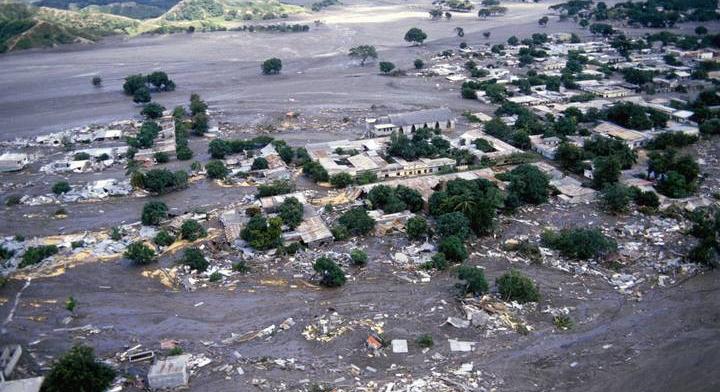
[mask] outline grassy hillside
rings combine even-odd
[[[75,12],[41,7],[37,8],[19,4],[0,4],[0,53],[13,50],[40,47],[50,47],[60,44],[94,41],[105,36],[117,34],[129,34],[137,30],[140,24],[137,20],[123,17],[92,12]]]
[[[302,7],[282,4],[277,0],[182,0],[157,17],[143,20],[137,19],[147,16],[152,10],[138,6],[157,7],[170,0],[142,0],[146,3],[138,3],[127,9],[123,9],[127,3],[112,3],[108,1],[102,5],[94,4],[75,10],[31,6],[17,3],[0,3],[0,53],[14,50],[41,47],[47,47],[76,42],[91,42],[108,35],[132,35],[149,32],[164,33],[183,31],[192,26],[198,31],[210,31],[234,27],[250,20],[269,20],[286,17],[290,14],[305,11]],[[51,4],[68,5],[67,0],[42,0]],[[100,3],[107,0],[82,0],[77,6],[92,3]],[[109,14],[110,10],[114,13],[139,14],[137,18]]]
[[[158,17],[177,4],[179,0],[135,0],[131,1],[115,0],[41,0],[34,5],[51,8],[75,10],[79,10],[83,9],[129,17],[136,19],[146,19]]]

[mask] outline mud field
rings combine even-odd
[[[458,328],[445,322],[450,317],[463,318],[455,271],[435,272],[427,280],[395,256],[413,246],[402,233],[337,242],[290,257],[246,256],[251,272],[235,275],[219,284],[200,283],[194,292],[163,282],[161,268],[172,268],[181,253],[168,252],[156,263],[141,268],[120,257],[67,263],[52,270],[25,274],[0,289],[0,342],[21,344],[33,357],[24,356],[15,378],[39,374],[72,345],[82,343],[94,347],[99,357],[115,362],[117,355],[138,344],[162,354],[160,341],[175,338],[185,352],[212,361],[193,370],[189,391],[305,391],[317,383],[341,390],[376,391],[393,382],[397,390],[424,378],[430,391],[438,379],[455,391],[720,391],[720,275],[716,272],[671,264],[693,244],[682,233],[688,222],[635,212],[621,217],[606,215],[595,202],[570,206],[555,201],[539,206],[522,208],[511,216],[501,216],[495,234],[471,241],[468,264],[483,267],[489,283],[513,267],[535,280],[542,297],[537,304],[512,307],[508,313],[525,327],[514,329],[499,322],[485,328]],[[539,31],[589,33],[570,22],[554,21],[541,30],[536,22],[552,3],[508,3],[508,16],[479,20],[475,13],[454,15],[452,20],[430,21],[426,1],[351,1],[290,22],[324,22],[306,33],[284,34],[224,32],[151,36],[0,56],[0,138],[31,137],[74,127],[137,117],[138,107],[122,93],[122,79],[129,74],[165,70],[179,87],[174,91],[155,95],[154,100],[169,108],[186,103],[190,92],[197,92],[209,103],[213,125],[232,124],[223,136],[246,137],[257,134],[257,125],[280,119],[288,112],[299,112],[304,121],[270,134],[295,146],[334,139],[361,137],[364,117],[398,111],[445,106],[458,115],[460,130],[466,125],[458,114],[466,110],[491,112],[492,107],[460,98],[459,86],[441,78],[380,76],[374,61],[362,68],[345,53],[358,43],[376,45],[380,58],[410,72],[414,58],[426,59],[463,41],[472,45],[505,41],[511,35],[523,37]],[[203,178],[182,191],[155,198],[124,198],[64,205],[68,218],[51,218],[58,205],[0,207],[0,235],[33,237],[97,231],[137,221],[145,201],[164,200],[174,214],[219,209],[255,193],[255,187],[224,187]],[[540,263],[502,249],[505,241],[525,238],[537,243],[544,227],[598,227],[619,240],[621,265],[573,264],[555,254],[544,255]],[[125,168],[116,167],[94,174],[47,175],[38,172],[39,162],[20,174],[2,174],[3,197],[15,193],[41,196],[56,180],[85,181],[102,178],[125,178]],[[311,261],[323,253],[344,254],[357,247],[366,250],[371,259],[365,267],[343,266],[349,281],[340,289],[321,289],[310,279]],[[407,339],[410,352],[371,354],[364,342],[375,327],[390,339]],[[303,333],[322,320],[336,322],[343,332],[332,339],[310,339]],[[720,153],[718,138],[691,147],[696,155],[715,163]],[[715,164],[703,164],[700,170],[708,174],[701,193],[717,193],[720,170]],[[421,27],[430,37],[422,47],[410,47],[401,38],[410,26]],[[282,75],[261,76],[258,63],[275,55],[283,60]],[[197,243],[210,249],[219,248],[220,222],[210,220],[210,238]],[[190,139],[196,161],[208,161],[207,140]],[[146,375],[148,363],[119,364],[124,375]],[[565,312],[575,325],[565,332],[553,325],[553,314]],[[472,352],[451,352],[448,338],[475,343]],[[67,323],[64,302],[71,295],[78,301],[76,316]],[[434,346],[423,350],[414,340],[425,333],[434,336]],[[241,258],[237,251],[220,251],[212,258],[232,262]],[[623,290],[616,279],[618,273],[632,277],[633,285]],[[102,74],[104,87],[96,89],[88,82],[93,74]],[[272,327],[274,332],[245,340],[237,338]],[[298,190],[328,191],[299,181]],[[172,160],[168,169],[185,168],[189,163]],[[463,39],[454,35],[456,25],[466,29]],[[126,384],[122,390],[141,391],[143,386]]]

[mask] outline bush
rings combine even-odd
[[[209,282],[217,282],[222,280],[223,275],[216,271],[217,272],[213,272],[209,277]]]
[[[553,318],[553,324],[560,330],[568,330],[572,328],[574,324],[572,320],[569,316],[565,315],[558,315]]]
[[[262,73],[267,75],[280,73],[282,66],[282,61],[277,58],[271,58],[264,61],[261,66]]]
[[[142,188],[150,192],[161,194],[165,193],[167,191],[182,187],[184,187],[187,183],[187,173],[180,171],[174,173],[166,169],[152,169],[147,172],[138,180],[133,179],[133,183],[142,186]]]
[[[163,164],[169,162],[170,158],[168,154],[164,152],[157,152],[152,155],[158,164]]]
[[[90,154],[89,154],[85,152],[79,152],[73,155],[73,160],[76,161],[81,161],[90,160],[91,158]]]
[[[264,197],[290,193],[294,190],[294,186],[293,182],[286,180],[278,180],[268,184],[263,184],[258,186],[258,197]]]
[[[40,389],[43,392],[91,391],[104,391],[109,389],[117,373],[109,366],[96,360],[94,353],[92,348],[85,346],[75,346],[56,361],[50,371],[45,377]]]
[[[416,339],[416,343],[422,348],[429,348],[433,346],[434,344],[432,336],[428,334],[425,334],[420,336]]]
[[[423,68],[425,64],[424,64],[423,60],[419,59],[415,59],[413,65],[414,63],[414,67],[419,70]]]
[[[194,241],[200,238],[207,236],[207,232],[203,226],[200,223],[193,219],[186,219],[182,224],[180,228],[180,234],[182,239],[190,241]]]
[[[317,162],[313,161],[308,161],[303,164],[303,174],[305,175],[315,182],[326,182],[329,180],[329,176],[327,172],[324,167]]]
[[[346,227],[349,232],[354,235],[362,235],[370,233],[374,229],[375,223],[374,219],[370,217],[365,209],[361,207],[356,207],[346,212],[339,218],[338,222],[342,225]]]
[[[183,145],[176,148],[176,158],[179,160],[184,161],[192,159],[193,155],[193,153],[191,149],[186,145]]]
[[[376,174],[372,172],[361,172],[363,173],[359,173],[356,175],[355,182],[359,185],[364,185],[372,183],[377,182],[378,179]]]
[[[659,198],[655,192],[651,191],[643,191],[639,190],[634,193],[633,199],[635,203],[639,206],[647,207],[655,209],[659,207],[660,203]]]
[[[558,232],[546,231],[542,233],[542,240],[545,245],[551,248],[558,250],[563,256],[578,259],[588,259],[603,256],[616,250],[617,246],[616,242],[611,238],[607,237],[598,229],[586,229],[575,228],[571,229],[564,229]]]
[[[52,187],[52,192],[57,195],[60,195],[68,192],[72,189],[67,181],[57,181]]]
[[[509,192],[517,195],[520,200],[526,203],[535,204],[540,204],[546,202],[548,197],[549,181],[546,175],[534,165],[526,164],[522,164],[514,169],[509,173],[510,177],[510,184],[508,188]]]
[[[254,215],[248,222],[241,232],[240,235],[243,240],[247,241],[250,246],[257,250],[265,250],[275,248],[282,244],[282,219],[278,217],[267,219],[261,215]]]
[[[217,160],[210,160],[205,166],[206,171],[209,178],[214,179],[222,179],[226,178],[230,171],[224,165],[223,161]]]
[[[395,69],[395,65],[391,62],[380,62],[379,64],[379,68],[382,73],[387,74],[393,70]]]
[[[459,237],[455,236],[450,236],[443,239],[438,247],[438,251],[444,254],[448,261],[455,262],[461,262],[468,258],[468,253],[462,241]]]
[[[464,294],[482,295],[488,292],[489,286],[486,280],[483,270],[469,266],[461,266],[458,271],[458,279],[466,281],[463,290]]]
[[[539,301],[539,294],[532,280],[525,276],[516,270],[512,270],[508,273],[506,273],[496,280],[496,283],[500,294],[503,299],[509,301],[516,301],[520,303],[535,302]]]
[[[435,253],[431,258],[431,260],[425,263],[420,266],[424,269],[435,269],[441,271],[447,269],[449,265],[445,256],[443,253]]]
[[[156,245],[161,246],[168,246],[174,243],[175,239],[175,237],[167,231],[166,230],[162,230],[157,233],[153,239],[153,241]]]
[[[321,257],[315,261],[313,268],[316,272],[320,274],[320,285],[327,287],[340,287],[346,282],[346,278],[341,268],[331,259],[327,257]]]
[[[189,248],[184,251],[183,256],[180,261],[182,265],[183,264],[189,266],[193,270],[200,272],[205,272],[210,263],[206,260],[201,251],[197,248]]]
[[[451,212],[441,215],[437,220],[437,231],[441,238],[445,238],[451,236],[455,236],[464,241],[469,238],[471,231],[469,221],[462,212]]]
[[[235,272],[243,273],[244,274],[248,272],[249,272],[250,268],[247,266],[246,262],[241,260],[237,262],[232,265],[232,270]]]
[[[363,265],[367,264],[368,260],[368,255],[363,250],[359,249],[353,249],[350,253],[350,257],[354,265],[362,266]]]
[[[700,126],[699,130],[701,134],[706,135],[720,135],[720,119],[715,118],[704,121]]]
[[[331,228],[331,233],[333,234],[334,240],[339,241],[347,240],[350,236],[350,234],[346,226],[340,225],[336,225]]]
[[[405,230],[408,236],[412,240],[418,240],[423,238],[427,236],[429,229],[427,221],[423,218],[418,216],[414,216],[407,220],[405,227]]]
[[[351,175],[343,172],[344,173],[339,173],[334,175],[330,177],[330,183],[336,188],[345,188],[353,183],[353,179]]]
[[[54,245],[45,245],[43,246],[31,247],[27,248],[24,254],[18,267],[21,268],[39,263],[46,258],[58,253],[58,248]]]
[[[168,214],[168,210],[167,206],[164,202],[158,201],[153,201],[145,203],[143,207],[141,218],[142,225],[152,225],[156,226],[160,224],[161,221],[167,218]]]
[[[124,232],[118,227],[113,227],[110,232],[110,238],[115,241],[120,241],[122,238],[124,234]]]
[[[601,198],[604,206],[609,212],[615,214],[627,211],[630,200],[630,193],[629,188],[621,184],[617,183],[607,186],[602,192]]]
[[[262,157],[258,157],[253,160],[253,162],[251,168],[251,170],[261,170],[268,169],[269,165],[267,160]]]
[[[279,207],[279,215],[282,220],[286,225],[292,229],[294,229],[302,223],[303,219],[303,205],[294,197],[287,197],[282,203]]]
[[[124,256],[132,261],[137,264],[145,264],[149,263],[153,261],[155,257],[155,251],[151,248],[146,245],[141,241],[136,241],[129,245],[125,251]]]
[[[146,104],[142,110],[140,114],[150,119],[156,119],[162,117],[163,112],[166,108],[160,104],[153,102],[149,102],[151,103]]]
[[[12,206],[14,206],[20,204],[21,200],[21,197],[18,195],[9,195],[5,200],[5,205],[9,207]]]

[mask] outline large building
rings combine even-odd
[[[416,129],[427,128],[445,130],[453,129],[455,126],[455,119],[451,111],[446,108],[433,109],[393,114],[376,118],[366,120],[368,131],[376,135],[388,135],[394,132],[405,134],[412,134]]]

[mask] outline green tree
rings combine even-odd
[[[252,217],[240,233],[241,238],[246,241],[253,249],[260,250],[266,250],[275,248],[282,244],[282,220],[279,216],[268,219],[259,214]]]
[[[421,45],[427,37],[427,34],[420,29],[415,27],[413,27],[407,31],[404,37],[404,40],[411,43]]]
[[[375,220],[370,217],[365,209],[361,207],[356,207],[346,212],[340,217],[338,221],[342,226],[346,227],[349,232],[354,235],[364,235],[372,231],[375,225]]]
[[[153,239],[153,241],[156,245],[161,246],[168,246],[175,242],[175,237],[167,231],[166,230],[162,230],[157,233]]]
[[[208,145],[208,152],[213,159],[223,159],[227,155],[231,154],[232,150],[230,144],[225,140],[217,138],[212,140]]]
[[[453,212],[446,213],[438,217],[437,222],[437,232],[441,238],[446,238],[451,236],[455,236],[462,240],[468,239],[471,233],[470,223],[463,213],[455,211]]]
[[[192,120],[191,126],[194,135],[198,136],[202,136],[208,131],[209,127],[209,118],[207,114],[203,112],[201,112],[193,115]]]
[[[423,68],[425,64],[422,59],[415,59],[413,64],[414,64],[415,69],[419,70]]]
[[[303,174],[307,176],[315,182],[326,182],[329,180],[329,176],[326,170],[320,163],[313,161],[308,161],[303,164]]]
[[[49,373],[45,376],[40,389],[41,392],[63,392],[78,391],[76,392],[104,391],[110,388],[112,382],[116,376],[116,372],[109,366],[96,360],[93,349],[86,346],[75,346],[71,350],[60,357],[53,365]]]
[[[261,68],[262,72],[267,75],[274,74],[279,74],[282,68],[282,61],[277,58],[271,58],[266,60],[262,63]]]
[[[408,236],[412,240],[418,240],[423,238],[427,236],[429,232],[429,227],[427,221],[423,217],[417,216],[413,216],[406,222],[405,226],[405,230]]]
[[[463,266],[458,269],[458,279],[466,281],[462,292],[466,294],[471,294],[477,296],[484,294],[488,292],[489,286],[486,280],[483,270],[469,266]]]
[[[199,272],[203,272],[207,270],[209,263],[205,258],[199,248],[189,248],[184,251],[183,257],[180,259],[180,263],[189,266],[193,270],[195,270]]]
[[[611,238],[607,237],[598,229],[591,229],[574,228],[570,229],[564,229],[558,232],[546,231],[542,233],[542,240],[545,245],[551,248],[558,250],[563,256],[578,259],[589,259],[603,256],[616,250],[617,246],[616,242]]]
[[[379,66],[380,71],[386,74],[390,73],[394,68],[395,70],[395,65],[391,62],[381,62],[380,61]]]
[[[360,249],[353,249],[350,253],[350,258],[354,265],[362,266],[363,265],[367,264],[368,260],[368,256],[367,253]]]
[[[225,179],[229,173],[229,169],[226,168],[222,160],[210,160],[205,166],[206,172],[208,177],[212,179]]]
[[[549,18],[547,16],[543,16],[538,20],[538,24],[542,27],[545,27],[549,21]]]
[[[57,181],[52,187],[52,192],[57,195],[60,195],[68,192],[72,189],[67,181]]]
[[[294,229],[299,226],[303,219],[303,205],[294,197],[285,198],[279,207],[279,215],[282,220],[286,225],[292,229]]]
[[[549,180],[547,176],[539,169],[535,165],[523,164],[514,169],[509,173],[510,177],[510,184],[508,188],[509,192],[514,194],[523,202],[531,204],[540,204],[546,202],[548,198]]]
[[[518,45],[519,41],[519,39],[515,36],[514,35],[507,39],[508,46],[509,45],[514,46]]]
[[[560,164],[561,168],[575,174],[583,174],[584,170],[588,168],[588,165],[584,161],[584,154],[581,148],[567,142],[563,142],[558,147],[555,154],[554,159]]]
[[[160,201],[152,201],[144,204],[141,217],[141,221],[143,225],[154,225],[156,226],[160,224],[162,220],[166,219],[168,215],[168,210],[167,206],[164,202]]]
[[[146,78],[141,74],[133,74],[135,75],[130,75],[126,77],[123,86],[124,93],[127,95],[132,96],[141,88],[146,88]]]
[[[269,165],[268,164],[268,160],[263,157],[258,157],[253,160],[253,162],[251,168],[251,170],[261,170],[268,169]]]
[[[621,170],[619,161],[613,157],[601,157],[596,159],[594,163],[593,178],[592,182],[595,189],[601,189],[608,185],[611,185],[619,181]]]
[[[151,100],[151,96],[149,91],[146,87],[142,87],[140,88],[134,92],[133,97],[133,102],[138,103],[149,103]]]
[[[341,268],[331,259],[327,257],[320,257],[315,262],[313,266],[314,270],[320,275],[320,285],[327,287],[340,287],[346,282],[346,278]]]
[[[200,95],[193,93],[190,97],[190,107],[191,115],[194,116],[200,113],[206,113],[208,106],[205,101],[201,99]]]
[[[714,118],[705,121],[700,125],[699,130],[701,134],[706,135],[720,135],[720,118]]]
[[[502,298],[507,301],[517,301],[518,303],[537,302],[540,297],[537,288],[531,279],[523,275],[518,271],[513,269],[509,272],[504,274],[496,280],[499,292]]]
[[[182,239],[190,241],[194,241],[200,238],[207,236],[207,232],[203,226],[200,223],[193,219],[186,219],[182,224],[180,228],[180,234]]]
[[[378,57],[377,52],[375,47],[371,45],[360,45],[351,48],[349,52],[349,56],[351,57],[360,59],[361,63],[361,67],[365,65],[366,60],[370,58],[375,59]]]
[[[351,175],[347,173],[342,172],[332,175],[330,178],[330,183],[336,188],[345,188],[353,183],[353,179]]]
[[[56,245],[42,245],[38,246],[30,247],[26,249],[18,266],[18,268],[23,268],[27,266],[38,264],[48,257],[57,254],[59,251]]]
[[[449,236],[442,239],[439,245],[438,250],[439,252],[444,254],[447,260],[454,262],[461,262],[468,258],[468,253],[462,241],[459,237],[455,236]]]
[[[603,189],[601,197],[604,206],[610,213],[617,214],[627,211],[630,200],[630,190],[625,186],[619,183],[615,183],[607,186]]]
[[[98,88],[101,87],[102,87],[102,78],[98,75],[92,77],[91,82],[93,86]]]
[[[155,260],[155,251],[151,248],[146,245],[141,241],[137,241],[130,244],[126,249],[124,253],[125,257],[131,260],[136,264],[147,264]]]
[[[144,106],[140,114],[144,116],[149,119],[156,119],[162,117],[164,110],[165,112],[165,107],[155,102],[150,102]]]

